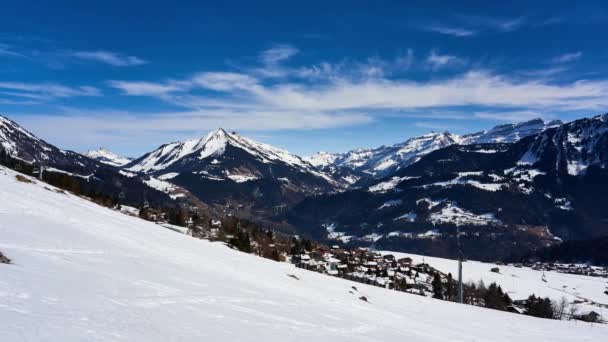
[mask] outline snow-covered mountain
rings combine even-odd
[[[343,153],[334,153],[320,152],[304,159],[321,170],[351,184],[360,179],[368,177],[377,178],[382,178],[417,161],[423,156],[438,149],[454,144],[466,145],[490,143],[513,143],[525,137],[539,133],[549,128],[561,125],[561,121],[552,121],[546,124],[541,118],[515,124],[500,125],[488,130],[461,136],[447,132],[441,133],[431,133],[409,139],[402,143],[370,149],[358,149]]]
[[[15,264],[0,264],[0,316],[2,320],[0,340],[5,341],[158,341],[330,341],[523,341],[603,341],[608,334],[607,326],[542,319],[433,299],[348,281],[296,268],[292,264],[280,263],[232,250],[221,244],[191,238],[149,222],[107,209],[73,195],[61,193],[51,186],[33,180],[29,183],[17,181],[15,172],[0,167],[0,251]],[[573,279],[569,286],[578,286],[580,281]]]
[[[91,160],[77,153],[69,151],[62,150],[40,139],[13,121],[5,117],[0,115],[0,149],[4,150],[9,156],[31,163],[58,166],[65,166],[87,168],[93,168],[94,166]]]
[[[507,124],[496,126],[491,129],[462,136],[460,144],[473,144],[496,143],[512,143],[528,136],[537,134],[549,128],[560,126],[563,122],[556,120],[546,123],[541,119],[534,119],[529,121],[512,124]]]
[[[62,150],[37,137],[15,122],[3,116],[0,116],[0,163],[17,165],[16,160],[21,164],[27,164],[30,168],[44,166],[44,176],[47,181],[66,184],[70,182],[63,178],[70,178],[74,186],[79,188],[82,193],[100,193],[110,197],[118,197],[121,192],[125,195],[124,200],[133,205],[139,205],[145,196],[147,201],[158,204],[170,202],[170,198],[163,193],[148,186],[135,177],[125,176],[123,172],[97,160],[71,151]]]
[[[348,183],[352,184],[362,178],[369,177],[383,177],[412,163],[416,162],[420,157],[440,148],[454,144],[459,143],[460,137],[450,133],[446,132],[444,133],[431,133],[418,137],[411,138],[402,143],[370,149],[359,149],[340,154],[334,154],[322,152],[306,158],[306,160],[324,172],[329,174]]]
[[[577,120],[546,131],[535,137],[525,154],[521,158],[518,164],[550,164],[556,172],[566,173],[574,176],[585,173],[590,166],[597,166],[605,169],[608,165],[608,113],[588,119]]]
[[[422,156],[420,160],[364,187],[320,198],[308,198],[291,211],[294,224],[319,238],[327,237],[344,243],[373,245],[378,248],[455,256],[455,227],[462,227],[461,242],[470,254],[479,259],[494,259],[523,253],[565,240],[593,239],[608,235],[608,214],[604,208],[608,197],[608,113],[552,127],[548,127],[538,134],[525,137],[513,143],[451,145]]]
[[[120,156],[102,147],[99,148],[99,149],[87,151],[84,155],[90,158],[97,160],[102,163],[109,165],[118,167],[123,166],[129,163],[133,159]]]
[[[339,184],[305,160],[282,149],[246,138],[236,133],[230,133],[222,129],[217,129],[202,138],[166,144],[123,166],[126,170],[152,177],[181,186],[204,200],[240,200],[273,205],[289,204],[305,195],[332,191],[338,188]]]

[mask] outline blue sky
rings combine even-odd
[[[81,1],[21,1],[4,6],[0,14],[0,112],[15,120],[44,139],[63,148],[81,151],[101,146],[135,157],[166,142],[202,136],[211,129],[223,127],[303,155],[322,150],[335,152],[398,142],[433,130],[465,133],[492,127],[497,124],[535,118],[571,120],[608,111],[608,46],[605,41],[608,7],[606,1],[520,1],[498,2],[476,1],[308,1],[295,5],[287,2],[135,1],[106,1],[97,4]]]

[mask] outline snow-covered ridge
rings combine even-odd
[[[410,138],[404,142],[393,145],[367,149],[358,149],[343,153],[334,153],[320,152],[306,158],[311,164],[319,168],[339,167],[351,169],[375,177],[381,177],[416,162],[422,157],[434,151],[454,144],[465,145],[471,145],[487,143],[513,143],[525,137],[543,132],[547,129],[559,126],[563,123],[557,120],[545,123],[541,118],[514,124],[506,124],[497,126],[491,129],[462,136],[447,132],[439,133],[432,132],[421,136]],[[493,153],[497,151],[481,149],[475,152],[484,153]]]
[[[43,151],[47,151],[51,149],[47,143],[39,139],[29,132],[13,121],[1,115],[0,116],[0,145],[7,153],[13,157],[23,159],[29,162],[35,161],[33,157],[24,157],[19,149],[20,143],[25,140],[30,144],[33,142]],[[46,154],[42,153],[41,156],[44,160],[49,158]]]
[[[559,126],[563,124],[563,122],[556,120],[546,123],[541,119],[533,119],[533,120],[512,124],[507,124],[496,126],[491,129],[475,133],[464,135],[462,138],[461,144],[471,145],[472,144],[495,143],[513,143],[525,137],[539,133],[547,129]]]
[[[201,139],[195,139],[167,144],[137,160],[132,164],[128,166],[128,170],[136,172],[148,172],[161,170],[171,165],[187,156],[195,156],[199,159],[205,159],[222,155],[228,145],[242,149],[254,156],[264,163],[270,163],[278,161],[294,166],[300,167],[310,171],[316,171],[312,165],[301,158],[283,149],[249,139],[242,136],[236,133],[230,133],[222,129],[218,129],[211,132]]]
[[[113,166],[123,166],[129,163],[132,159],[120,156],[102,147],[98,148],[100,149],[94,150],[90,150],[83,154],[88,157],[99,161],[99,162]]]
[[[313,155],[302,158],[308,162],[312,165],[316,167],[322,168],[329,165],[333,164],[336,160],[341,155],[337,153],[332,153],[321,151]]]

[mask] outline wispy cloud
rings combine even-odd
[[[421,29],[432,32],[458,37],[468,37],[476,35],[478,32],[475,30],[459,27],[437,26],[421,26]]]
[[[97,51],[77,51],[70,53],[71,56],[79,59],[92,61],[106,64],[119,67],[136,66],[148,63],[148,62],[138,57],[134,56],[123,55],[115,52],[99,50]]]
[[[120,81],[112,80],[107,82],[109,86],[121,90],[125,95],[142,96],[160,96],[174,92],[187,90],[189,86],[184,86],[184,82],[171,81],[161,82],[131,81]]]
[[[527,70],[519,71],[518,73],[524,76],[531,77],[546,79],[544,78],[550,78],[563,73],[569,70],[569,68],[565,66],[554,66],[547,68],[542,68],[531,70]]]
[[[13,97],[32,98],[40,100],[49,100],[57,98],[63,98],[85,96],[97,96],[101,95],[101,91],[97,88],[89,86],[83,86],[73,87],[52,83],[34,83],[12,82],[0,82],[0,89],[9,90],[4,92],[4,95],[8,95]]]
[[[467,61],[463,59],[456,56],[450,55],[443,55],[438,53],[432,49],[426,61],[430,65],[432,69],[436,70],[448,66],[465,65]]]
[[[279,78],[268,78],[256,72],[254,68],[228,68],[200,72],[181,78],[167,78],[156,81],[142,81],[113,80],[106,83],[126,96],[146,96],[155,98],[175,107],[171,111],[152,113],[97,111],[90,115],[78,109],[59,113],[66,119],[50,116],[53,120],[41,121],[58,130],[55,135],[66,131],[59,123],[75,125],[100,137],[104,131],[128,140],[127,135],[133,132],[140,140],[142,136],[177,138],[176,133],[192,136],[219,126],[241,130],[317,129],[357,125],[371,122],[382,116],[399,116],[419,119],[419,127],[435,125],[432,121],[438,119],[461,120],[480,119],[510,121],[520,121],[540,116],[544,113],[584,110],[595,111],[608,106],[608,80],[597,79],[555,83],[541,75],[507,75],[487,70],[472,68],[447,75],[438,73],[431,78],[423,80],[411,78],[408,73],[397,73],[399,66],[406,70],[413,62],[413,51],[409,50],[393,60],[374,57],[358,62],[323,63],[286,68],[287,76]],[[93,96],[101,92],[95,88],[71,87],[48,84],[29,84],[0,82],[0,99],[38,101],[37,97]],[[455,65],[468,66],[466,59],[431,51],[424,64],[436,67]],[[288,59],[287,54],[278,54],[272,60],[279,64]],[[22,93],[21,99],[5,92]],[[267,61],[258,58],[257,63],[264,67]]]
[[[290,45],[284,44],[276,45],[271,48],[264,51],[260,54],[261,61],[265,64],[276,64],[280,62],[288,59],[297,54],[299,51],[298,49]]]
[[[525,17],[503,18],[499,18],[486,16],[468,15],[458,15],[457,17],[463,22],[472,27],[477,27],[481,29],[487,29],[502,32],[511,32],[523,27],[526,23]]]
[[[12,46],[8,44],[0,43],[0,56],[17,57],[22,58],[27,57],[23,54],[15,50]]]
[[[576,51],[578,52],[564,54],[557,57],[552,60],[553,63],[567,63],[572,62],[578,60],[582,58],[583,54],[581,51]]]
[[[533,119],[542,118],[547,118],[547,115],[542,113],[538,111],[494,111],[492,112],[475,112],[473,117],[484,119],[515,123],[519,122],[528,121]]]

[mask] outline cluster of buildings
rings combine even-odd
[[[311,251],[292,256],[292,262],[298,267],[326,274],[381,287],[419,294],[430,295],[432,290],[431,282],[435,273],[445,276],[441,272],[424,263],[414,264],[411,258],[397,258],[390,254],[382,254],[371,251],[367,248],[343,249],[337,246],[328,247],[324,246],[318,246]]]
[[[583,275],[587,276],[608,278],[608,267],[594,266],[589,265],[585,264],[573,264],[551,263],[547,263],[538,262],[534,263],[517,263],[512,266],[519,267],[528,267],[534,270],[541,271],[553,271],[561,273]]]

